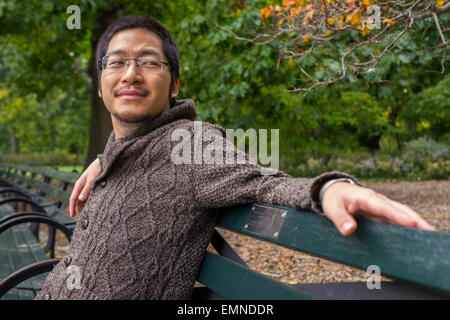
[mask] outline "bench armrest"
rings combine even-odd
[[[12,197],[8,198],[0,200],[0,205],[6,204],[9,203],[21,203],[28,204],[32,207],[34,211],[43,212],[41,213],[46,213],[45,209],[40,205],[34,201],[33,200],[19,197]]]
[[[5,278],[0,282],[0,299],[4,295],[10,290],[15,287],[22,282],[37,275],[48,272],[50,272],[59,261],[59,259],[48,259],[50,260],[39,261],[35,263],[29,265],[14,272]]]
[[[36,223],[43,223],[49,225],[49,235],[47,244],[43,251],[46,253],[51,250],[50,254],[52,259],[54,256],[55,228],[61,230],[64,234],[70,243],[73,231],[68,228],[64,225],[52,218],[47,216],[42,215],[38,213],[30,213],[32,214],[24,215],[14,216],[9,219],[5,222],[0,225],[0,234],[6,230],[16,225],[29,222]]]

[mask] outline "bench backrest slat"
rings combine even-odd
[[[66,172],[57,170],[52,168],[35,166],[23,165],[14,165],[14,168],[25,171],[34,173],[39,174],[43,176],[58,180],[63,182],[67,182],[72,184],[76,182],[80,175],[79,173],[71,172]]]
[[[357,230],[354,234],[345,237],[340,234],[330,220],[315,213],[273,205],[257,203],[227,209],[226,213],[221,215],[217,226],[236,232],[261,239],[295,250],[322,257],[366,270],[368,266],[375,265],[379,267],[382,274],[386,276],[413,282],[434,289],[450,292],[450,234],[438,232],[431,232],[389,224],[385,224],[364,220],[359,221]],[[277,238],[263,235],[248,231],[245,227],[251,219],[252,208],[255,204],[267,207],[282,208],[288,211]]]
[[[63,202],[65,205],[69,205],[70,199],[70,193],[55,187],[48,183],[32,179],[26,176],[17,173],[13,173],[10,175],[16,179],[16,180],[34,187],[44,192],[55,200]]]
[[[201,283],[222,296],[227,299],[248,300],[246,299],[263,300],[271,299],[292,300],[299,300],[312,299],[309,296],[285,284],[281,283],[243,266],[226,258],[207,252],[197,279]]]

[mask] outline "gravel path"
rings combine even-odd
[[[367,276],[365,271],[346,266],[277,246],[245,236],[235,234],[225,230],[219,231],[241,257],[251,268],[280,281],[293,284],[300,283],[351,282],[356,281],[367,281]],[[444,181],[404,182],[394,182],[362,183],[366,186],[386,195],[390,198],[408,205],[421,215],[439,231],[450,233],[450,197],[448,196],[450,188],[450,180]],[[215,252],[211,245],[208,250]],[[381,279],[388,280],[386,277]]]

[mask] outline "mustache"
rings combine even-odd
[[[113,91],[114,98],[120,95],[120,93],[126,90],[133,90],[137,91],[140,95],[145,96],[149,94],[149,90],[145,89],[146,88],[136,87],[127,86],[123,86],[114,90]]]

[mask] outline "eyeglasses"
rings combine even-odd
[[[101,65],[102,69],[109,72],[123,72],[127,69],[130,60],[136,60],[138,66],[144,71],[148,73],[161,73],[165,65],[170,71],[170,68],[168,62],[160,61],[156,58],[151,56],[146,56],[135,58],[124,58],[116,56],[106,56],[98,61]]]

